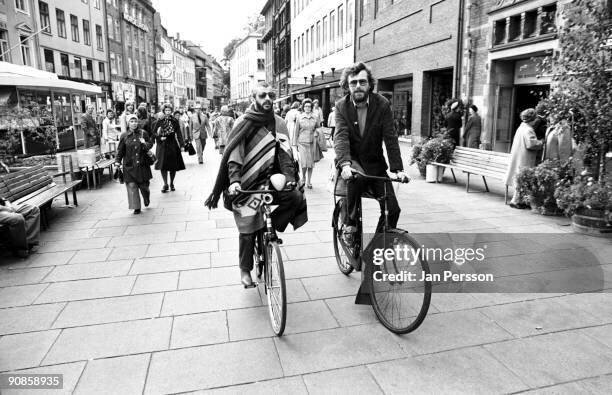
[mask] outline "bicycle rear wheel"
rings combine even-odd
[[[277,336],[281,336],[284,331],[286,323],[287,306],[286,299],[286,288],[284,268],[280,249],[276,241],[272,241],[267,244],[265,249],[266,259],[266,264],[265,268],[266,272],[266,279],[265,283],[269,314],[273,331]]]
[[[333,236],[333,243],[336,261],[341,272],[346,275],[349,275],[354,269],[350,263],[352,251],[346,246],[341,238],[342,236],[340,229],[344,221],[344,215],[346,215],[346,198],[340,198],[336,204],[334,211],[332,220]]]
[[[381,265],[367,264],[366,279],[369,283],[371,304],[379,321],[389,330],[398,334],[408,333],[418,328],[426,317],[431,300],[432,284],[427,278],[423,279],[424,275],[431,274],[427,261],[417,254],[417,256],[411,255],[409,259],[403,259],[407,256],[394,257],[390,259],[383,258]],[[393,229],[377,235],[376,245],[391,248],[395,251],[404,251],[405,247],[415,252],[420,246],[405,230]]]

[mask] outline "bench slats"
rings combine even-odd
[[[451,164],[452,163],[459,166],[464,165],[473,167],[477,168],[481,168],[485,170],[494,170],[505,171],[508,165],[502,165],[485,161],[478,161],[475,159],[471,159],[469,160],[461,158],[451,160]]]

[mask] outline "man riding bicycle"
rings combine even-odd
[[[349,245],[353,244],[356,236],[360,199],[365,190],[369,191],[376,197],[382,197],[384,193],[384,182],[352,177],[356,170],[372,176],[387,176],[386,171],[388,167],[383,154],[382,144],[384,140],[390,166],[390,170],[403,180],[408,178],[404,172],[397,135],[394,129],[392,112],[388,100],[381,95],[373,92],[374,82],[371,71],[365,64],[360,62],[344,69],[340,83],[342,87],[350,93],[336,102],[336,129],[334,137],[334,147],[336,155],[336,167],[341,170],[341,178],[347,181],[347,211],[342,232],[343,240]],[[388,223],[390,227],[396,228],[401,210],[392,188],[387,193]],[[380,201],[381,215],[375,232],[382,232],[384,224],[384,202]]]
[[[232,211],[239,231],[239,253],[241,281],[246,288],[254,284],[250,273],[253,268],[255,240],[257,232],[265,226],[260,208],[261,196],[251,195],[236,197],[238,190],[266,189],[271,175],[278,173],[284,174],[288,182],[298,182],[298,175],[293,156],[285,121],[273,112],[274,89],[264,81],[253,90],[253,103],[246,113],[237,119],[232,130],[229,134],[227,146],[223,155],[213,191],[204,204],[210,209],[216,207],[223,192],[225,208]],[[272,222],[275,229],[282,232],[290,222],[295,230],[307,222],[306,201],[301,190],[277,192],[272,205],[279,205],[271,214]]]

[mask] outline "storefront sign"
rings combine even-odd
[[[123,15],[124,19],[132,24],[145,31],[148,33],[149,31],[149,27],[135,19],[135,18],[129,15],[130,14],[123,13]]]
[[[135,96],[135,85],[133,84],[121,82],[112,82],[112,87],[114,96],[116,101],[120,101],[123,102],[129,100],[134,100]]]
[[[544,61],[547,57],[536,57],[533,58],[517,60],[515,63],[514,80],[514,84],[549,84],[551,80],[550,76],[544,76]]]

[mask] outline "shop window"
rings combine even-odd
[[[79,37],[78,22],[78,18],[74,15],[71,14],[70,17],[71,24],[71,28],[72,40],[76,42],[80,41]]]
[[[55,73],[54,55],[53,51],[48,49],[44,49],[45,70],[52,73]]]
[[[70,73],[69,58],[67,54],[60,53],[60,58],[61,72],[63,76],[70,77]]]
[[[540,16],[540,34],[547,34],[556,32],[556,3],[542,8]]]
[[[82,71],[82,63],[80,58],[75,57],[74,60],[74,67],[73,69],[74,73],[73,73],[76,78],[83,78]]]
[[[508,40],[509,41],[513,41],[520,40],[521,38],[521,14],[510,17],[510,23],[508,35],[509,35]]]
[[[495,22],[494,27],[494,45],[498,45],[502,44],[506,42],[506,19],[502,19]]]
[[[89,46],[90,44],[91,46],[90,24],[90,22],[89,21],[84,19],[83,22],[83,28],[84,44]]]
[[[64,11],[56,8],[56,16],[57,24],[58,36],[64,38],[66,38],[66,30],[65,15]]]
[[[24,65],[28,66],[32,66],[31,55],[31,51],[29,41],[29,37],[27,36],[20,36],[21,47],[22,63]]]
[[[39,5],[40,15],[41,26],[43,27],[43,32],[50,34],[51,34],[50,19],[49,12],[49,8],[47,3],[42,1],[39,1]]]
[[[10,56],[8,38],[8,32],[5,30],[0,30],[0,61],[3,61],[10,62]]]

